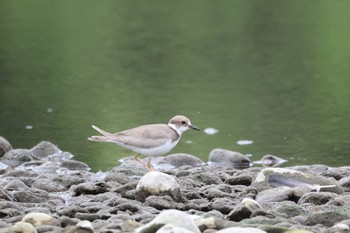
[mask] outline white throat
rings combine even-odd
[[[175,130],[180,137],[181,137],[182,133],[185,131],[180,129],[182,128],[179,128],[175,125],[171,123],[169,123],[168,126]]]

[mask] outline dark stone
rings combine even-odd
[[[110,188],[108,184],[104,182],[86,182],[88,183],[83,183],[75,186],[75,187],[72,188],[73,192],[73,196],[77,196],[81,195],[92,194],[96,195],[97,194],[107,192],[111,189]]]
[[[298,204],[302,204],[309,203],[316,205],[323,205],[327,203],[331,200],[338,196],[337,194],[324,192],[319,192],[317,193],[313,192],[309,192],[311,193],[306,193],[306,194],[302,196],[298,202]]]
[[[155,208],[159,210],[168,209],[172,209],[176,208],[177,204],[171,197],[167,196],[150,196],[146,198],[145,203],[147,205]]]
[[[253,178],[251,176],[247,175],[237,175],[239,176],[234,176],[227,179],[226,179],[225,183],[232,185],[241,185],[250,186],[253,180]]]

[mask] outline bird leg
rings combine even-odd
[[[151,161],[151,156],[146,164],[145,162],[144,162],[137,157],[141,154],[137,153],[134,157],[134,159],[140,163],[149,171],[154,171],[154,169],[150,163]]]

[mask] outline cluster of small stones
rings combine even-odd
[[[89,167],[84,163],[73,160],[70,153],[62,151],[50,142],[42,142],[31,149],[13,149],[5,138],[0,138],[0,232],[42,233],[46,232],[113,233],[121,232],[162,233],[210,233],[214,232],[223,233],[284,233],[321,232],[330,233],[349,232],[350,220],[350,167],[340,167],[334,168],[322,165],[300,166],[286,168],[245,166],[250,162],[249,158],[236,152],[216,148],[210,153],[208,164],[193,156],[184,154],[175,154],[155,159],[153,165],[158,171],[149,172],[136,161],[126,157],[121,165],[106,172],[91,172]]]

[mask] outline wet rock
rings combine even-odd
[[[12,146],[11,145],[4,137],[0,136],[0,157],[7,153],[8,151],[12,150]]]
[[[49,192],[60,192],[65,190],[66,188],[48,179],[38,178],[36,179],[35,179],[31,186],[33,188],[43,190]]]
[[[12,201],[14,200],[13,195],[6,190],[4,188],[0,187],[0,199],[2,199],[8,201]]]
[[[39,159],[44,158],[50,155],[61,152],[58,147],[50,142],[46,141],[42,141],[31,149],[31,152]]]
[[[266,167],[276,167],[288,161],[288,160],[283,159],[277,156],[272,155],[268,154],[264,156],[263,156],[261,160],[260,161],[256,161],[253,163],[260,164],[261,164]]]
[[[270,188],[271,187],[287,186],[288,187],[304,187],[310,189],[310,190],[323,191],[325,190],[337,193],[342,193],[343,191],[337,184],[334,180],[328,179],[321,176],[316,176],[312,174],[298,171],[284,168],[266,168],[261,171],[256,178],[252,184],[252,186],[258,190],[258,191]]]
[[[23,181],[16,179],[11,179],[5,186],[4,188],[7,190],[11,191],[15,190],[19,190],[29,188]]]
[[[92,222],[98,219],[100,219],[100,215],[96,213],[84,213],[78,212],[73,216],[76,218],[82,220],[84,220]]]
[[[235,201],[231,198],[218,198],[213,201],[212,206],[213,210],[216,210],[224,214],[228,214],[233,210],[235,206],[239,204],[239,202],[237,201]]]
[[[212,150],[209,155],[208,163],[210,166],[214,166],[233,167],[238,169],[242,169],[247,168],[250,166],[251,160],[246,156],[238,152],[218,148],[213,150]]]
[[[0,162],[0,175],[4,174],[8,172],[12,169],[11,167],[4,163]]]
[[[109,185],[107,183],[103,182],[88,182],[80,184],[71,187],[74,196],[84,195],[88,194],[92,194],[96,195],[96,194],[108,192],[110,189]]]
[[[238,205],[229,213],[227,217],[229,220],[238,222],[246,218],[250,218],[253,213],[254,212],[261,209],[260,205],[255,201],[249,198],[244,198],[241,203]]]
[[[311,226],[318,224],[320,224],[324,226],[330,227],[339,222],[343,220],[345,220],[349,219],[350,215],[349,216],[349,211],[344,208],[341,208],[337,210],[331,210],[325,211],[319,210],[321,211],[313,211],[308,214],[305,224]]]
[[[215,174],[208,172],[197,172],[185,178],[189,179],[188,178],[192,180],[201,184],[209,185],[214,184],[218,184],[223,183],[223,182],[220,177]]]
[[[157,215],[156,218],[149,223],[139,228],[137,228],[135,232],[138,233],[155,232],[162,227],[168,224],[171,224],[176,227],[181,227],[191,232],[196,233],[200,233],[199,229],[196,225],[193,219],[187,213],[176,210],[166,210]]]
[[[350,176],[346,177],[344,177],[339,180],[338,183],[343,189],[346,192],[350,192]]]
[[[312,193],[307,193],[301,197],[299,201],[298,200],[298,204],[301,204],[310,203],[314,205],[323,205],[327,203],[338,196],[337,194],[325,192],[321,192],[317,193],[311,192]]]
[[[155,208],[159,210],[168,209],[173,209],[177,207],[177,204],[171,197],[167,196],[150,196],[146,198],[145,203],[147,205]]]
[[[79,206],[75,205],[72,205],[68,206],[64,208],[59,211],[58,210],[58,214],[62,216],[66,216],[72,218],[74,217],[76,213],[80,212],[81,213],[87,213],[89,212],[85,209]]]
[[[277,212],[282,214],[287,218],[291,218],[296,216],[303,215],[305,212],[303,208],[294,202],[290,201],[283,201],[285,202],[280,202],[274,203],[274,206],[270,209],[272,209]]]
[[[250,186],[253,180],[253,177],[249,175],[245,175],[243,174],[241,175],[233,176],[227,179],[226,179],[225,183],[232,185],[241,185]]]
[[[34,158],[34,154],[29,150],[25,149],[13,149],[9,151],[6,154],[1,157],[1,162],[2,162],[7,165],[12,167],[16,167],[26,162],[30,161]]]
[[[49,195],[47,192],[41,190],[28,188],[29,189],[24,190],[20,190],[16,191],[13,192],[14,199],[18,202],[29,203],[40,203],[48,201]]]
[[[63,161],[68,160],[69,160],[74,157],[71,153],[67,152],[58,152],[54,154],[52,154],[46,157],[45,161],[48,161],[54,163],[61,164]]]
[[[244,219],[239,223],[243,224],[247,224],[262,225],[278,225],[276,224],[283,225],[292,225],[286,219],[279,217],[273,217],[259,216],[255,216],[257,217],[246,218],[248,219]]]
[[[174,177],[157,171],[153,171],[146,174],[146,175],[141,178],[136,188],[136,199],[140,201],[144,201],[148,196],[153,195],[157,195],[162,196],[166,195],[172,197],[173,200],[178,201],[182,200],[180,193],[179,185],[178,184]]]
[[[37,213],[33,212],[35,213],[30,213],[25,215],[22,219],[22,220],[20,221],[25,222],[32,224],[33,226],[46,225],[58,225],[58,221],[50,215],[43,213]]]
[[[305,190],[301,188],[297,188],[281,187],[265,190],[261,192],[257,195],[256,200],[258,203],[262,205],[266,203],[273,202],[292,201],[296,202],[300,199],[303,194],[307,193],[308,190]]]
[[[66,168],[73,171],[89,171],[90,169],[90,167],[85,163],[79,161],[71,160],[66,160],[62,162],[61,167]]]
[[[183,166],[188,165],[192,167],[199,167],[205,165],[205,162],[194,156],[189,154],[179,153],[175,153],[177,154],[172,154],[165,157],[161,160],[158,162],[156,166],[158,166],[162,164],[168,164],[172,166],[173,168],[177,168]]]

